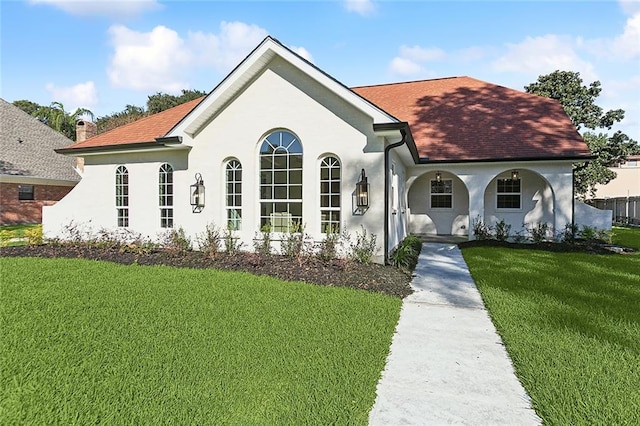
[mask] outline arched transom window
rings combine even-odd
[[[302,145],[295,135],[287,131],[277,131],[270,134],[263,140],[260,151],[260,221],[261,227],[267,226],[273,232],[287,232],[302,224]]]
[[[159,173],[159,196],[160,218],[160,224],[162,228],[173,228],[173,167],[166,163],[160,166]]]
[[[129,227],[129,192],[128,171],[125,166],[119,166],[116,170],[116,181],[115,183],[116,195],[115,199],[117,215],[117,227]]]
[[[340,161],[335,157],[329,156],[321,159],[320,170],[320,190],[321,224],[321,232],[325,233],[329,232],[340,233],[340,209],[341,181],[341,174]]]
[[[226,198],[227,220],[227,227],[231,230],[240,230],[242,213],[242,167],[240,162],[234,159],[227,162],[226,169]]]

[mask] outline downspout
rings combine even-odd
[[[399,129],[403,138],[398,142],[389,145],[384,149],[385,185],[385,202],[384,239],[384,261],[386,265],[388,263],[389,253],[388,243],[389,239],[389,223],[390,217],[389,210],[390,212],[389,199],[389,171],[390,155],[389,157],[390,150],[398,147],[406,143],[407,133],[405,129]]]

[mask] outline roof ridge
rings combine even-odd
[[[424,82],[429,82],[433,81],[454,79],[463,78],[468,78],[473,79],[472,77],[464,76],[450,76],[448,77],[441,77],[429,79],[424,79],[412,80],[397,82],[383,83],[367,85],[350,87],[351,90],[356,89],[372,87],[388,86],[408,84]]]

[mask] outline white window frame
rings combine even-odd
[[[240,161],[234,158],[227,161],[225,167],[225,192],[226,220],[227,228],[234,231],[238,231],[242,229],[242,165]]]
[[[124,166],[118,166],[115,175],[115,198],[116,212],[117,226],[126,228],[129,227],[129,174],[128,169]]]
[[[303,208],[303,150],[301,142],[295,134],[287,130],[281,129],[269,133],[263,140],[260,147],[259,160],[260,165],[259,172],[260,228],[269,225],[271,232],[289,232],[297,226],[302,226],[303,222],[302,212]],[[293,183],[290,178],[295,175],[299,176],[299,183]],[[293,215],[292,206],[300,211],[300,215]],[[299,168],[292,165],[294,159]],[[264,164],[270,164],[270,168],[265,168]],[[297,198],[294,193],[298,194]]]
[[[337,156],[333,155],[325,155],[320,162],[320,173],[319,177],[320,185],[320,229],[321,233],[325,233],[329,230],[333,233],[339,233],[341,228],[341,197],[342,193],[341,188],[341,163]],[[328,171],[323,179],[324,170]]]
[[[454,199],[453,194],[454,196],[453,185],[453,179],[442,179],[438,182],[437,179],[430,179],[429,192],[429,205],[430,209],[437,210],[452,210],[454,206]],[[450,207],[433,207],[433,196],[449,196],[450,200]],[[450,192],[436,193],[432,192],[434,182],[435,183],[439,183],[445,184],[445,182],[449,182],[450,188]]]
[[[509,192],[505,191],[501,192],[499,190],[500,181],[513,181],[515,180],[507,176],[506,178],[500,178],[496,179],[496,210],[505,211],[522,211],[522,178],[514,179],[519,182],[519,192]],[[507,196],[511,197],[517,195],[519,207],[499,207],[499,200],[501,196]]]
[[[159,180],[159,199],[160,221],[160,228],[174,228],[174,213],[173,209],[174,193],[173,183],[174,183],[173,175],[174,171],[173,167],[167,163],[163,163],[160,167],[158,172]]]

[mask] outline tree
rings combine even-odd
[[[97,132],[102,133],[132,122],[149,115],[144,107],[137,106],[128,104],[123,111],[110,114],[110,115],[100,117],[96,120]]]
[[[579,72],[561,71],[557,70],[549,74],[539,76],[537,81],[525,87],[526,92],[555,99],[562,105],[564,110],[579,131],[584,127],[591,130],[604,129],[610,130],[613,125],[623,119],[625,112],[621,109],[611,110],[604,112],[602,108],[596,104],[596,99],[601,93],[601,84],[598,80],[585,87]],[[595,185],[600,184],[605,184],[616,177],[616,173],[608,168],[625,160],[628,155],[639,151],[640,147],[624,133],[617,131],[610,137],[605,133],[586,132],[582,135],[595,158],[591,161],[579,163],[574,165],[575,190],[577,195],[583,199],[588,192],[592,198],[595,194]]]
[[[62,133],[70,139],[76,141],[76,122],[85,116],[89,116],[93,120],[94,115],[90,110],[83,108],[78,108],[73,112],[68,112],[64,109],[64,105],[59,102],[52,102],[50,106],[40,106],[32,115],[58,132]]]
[[[206,93],[198,90],[182,89],[182,95],[177,96],[158,92],[156,94],[148,96],[147,105],[147,109],[150,114],[154,114],[187,102],[206,95]]]
[[[30,115],[32,115],[42,106],[34,102],[27,100],[17,100],[12,103],[12,104],[20,109]]]

